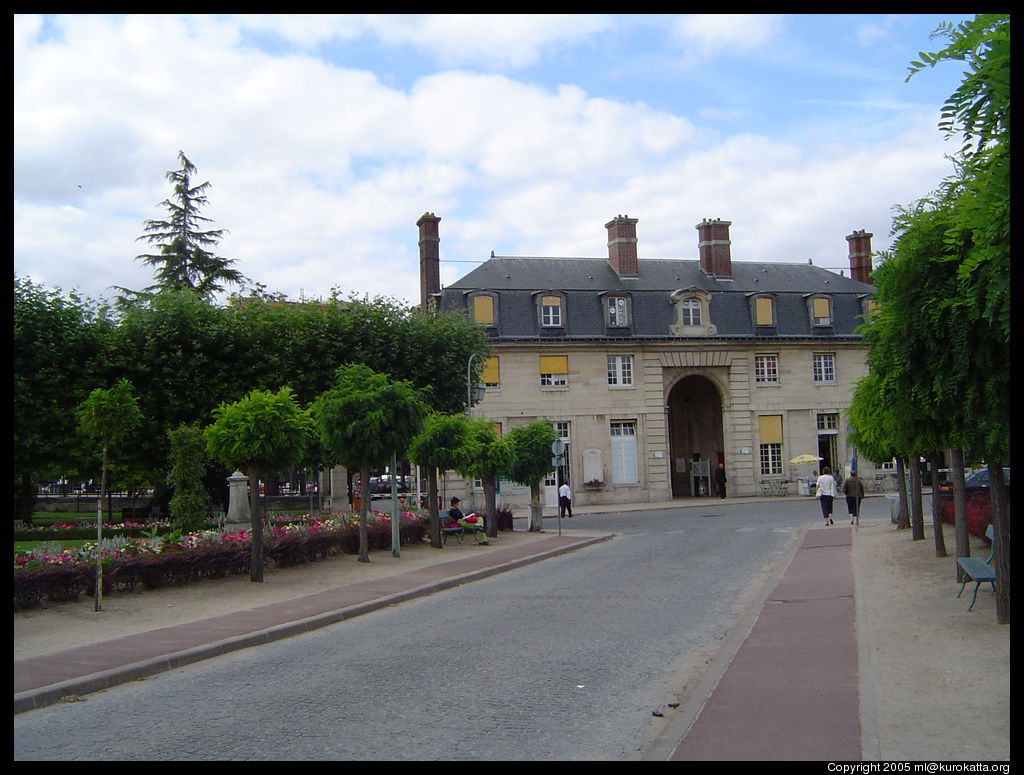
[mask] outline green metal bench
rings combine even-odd
[[[447,538],[451,535],[456,536],[461,545],[464,532],[464,528],[460,525],[454,525],[448,526],[443,523],[448,514],[445,512],[440,512],[438,516],[443,545],[447,543]]]
[[[991,524],[987,527],[985,535],[992,543],[990,555],[985,561],[970,557],[958,558],[957,562],[964,574],[960,591],[956,597],[960,597],[969,581],[974,581],[975,585],[971,603],[967,610],[971,611],[976,601],[978,590],[981,584],[987,582],[991,583],[994,592],[996,578],[994,569],[992,565],[996,551],[993,526]]]

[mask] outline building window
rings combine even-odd
[[[778,384],[779,380],[778,361],[778,354],[762,354],[754,356],[754,360],[755,384]]]
[[[838,413],[821,413],[816,416],[816,422],[817,430],[822,431],[833,431],[838,429]]]
[[[607,378],[609,386],[628,387],[633,386],[633,355],[607,355]]]
[[[775,325],[773,300],[768,297],[759,297],[754,299],[754,306],[755,324],[758,326],[771,326]]]
[[[570,421],[552,421],[551,424],[555,431],[558,438],[567,444],[570,442]]]
[[[539,365],[540,387],[567,387],[568,365],[568,356],[560,355],[562,356],[540,356],[539,361]]]
[[[831,306],[830,299],[826,297],[815,297],[811,299],[811,314],[813,326],[825,326],[832,324]]]
[[[639,480],[637,462],[636,421],[613,421],[610,425],[610,434],[611,472],[613,484],[637,484]]]
[[[480,376],[480,380],[486,387],[491,388],[500,386],[500,374],[499,359],[496,355],[486,359],[484,363],[484,367]]]
[[[555,327],[563,325],[562,298],[557,296],[543,296],[541,299],[541,325],[547,327]]]
[[[835,362],[835,355],[831,353],[814,353],[812,365],[813,379],[815,383],[836,383]]]
[[[782,473],[782,444],[760,444],[760,469],[761,475],[777,475]]]
[[[683,326],[701,326],[701,304],[699,300],[694,298],[681,300],[680,307],[680,321]]]
[[[758,417],[759,437],[759,450],[760,470],[761,476],[782,474],[782,446],[783,438],[782,415],[764,415]]]
[[[494,325],[495,319],[494,300],[493,296],[480,295],[472,297],[471,303],[472,307],[472,320],[478,324],[490,326]]]
[[[610,327],[626,327],[629,325],[628,316],[628,303],[626,297],[616,296],[610,296],[605,299],[607,325]]]

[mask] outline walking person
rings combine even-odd
[[[818,495],[823,517],[827,525],[835,524],[832,517],[834,499],[838,493],[835,479],[830,473],[830,469],[826,466],[822,468],[822,473],[817,480],[817,495]]]
[[[571,498],[572,499],[571,491],[567,483],[563,483],[558,490],[559,514],[560,517],[566,516],[570,519],[572,516]]]
[[[859,525],[859,511],[860,503],[864,496],[863,482],[857,476],[856,471],[851,471],[850,476],[842,483],[841,490],[845,494],[851,524]]]
[[[724,463],[719,463],[715,471],[715,481],[719,496],[722,499],[726,498],[726,486],[727,478],[724,466]]]

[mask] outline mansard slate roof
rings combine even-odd
[[[857,338],[854,329],[863,322],[864,300],[875,292],[875,287],[812,265],[731,261],[732,278],[714,277],[703,271],[698,260],[639,259],[637,278],[619,277],[605,258],[493,257],[439,293],[439,310],[468,310],[470,293],[483,290],[497,295],[497,322],[489,331],[494,340],[562,339],[809,338]],[[696,289],[709,293],[709,322],[718,329],[713,337],[675,337],[669,332],[677,317],[670,296],[675,290]],[[565,297],[565,326],[551,329],[539,326],[536,295],[551,290]],[[602,295],[622,293],[631,297],[630,325],[623,330],[606,327]],[[833,307],[833,326],[812,326],[808,312],[807,296],[821,294],[831,296]],[[754,326],[750,296],[768,294],[775,299],[776,325],[768,327]]]

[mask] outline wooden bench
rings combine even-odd
[[[991,524],[987,527],[985,535],[993,543],[989,556],[985,561],[970,557],[958,558],[957,562],[964,574],[960,591],[956,597],[960,597],[969,581],[975,581],[975,586],[971,603],[967,610],[971,611],[976,601],[978,590],[981,584],[987,582],[991,583],[994,592],[995,590],[995,572],[992,564],[996,551],[993,526]]]

